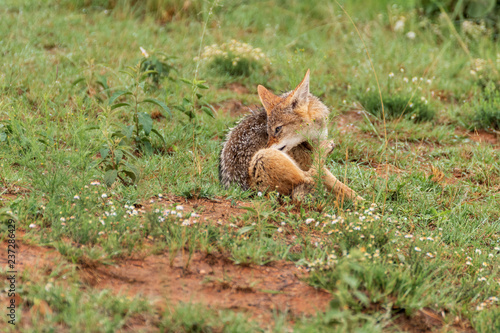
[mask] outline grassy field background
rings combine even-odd
[[[8,223],[0,223],[2,291],[0,295],[2,332],[155,332],[401,332],[498,332],[500,328],[500,140],[500,51],[497,25],[490,18],[472,19],[410,1],[257,1],[67,0],[21,1],[7,0],[0,2],[0,220],[14,219],[16,228],[16,326],[7,323],[8,288]],[[328,168],[367,200],[359,205],[341,201],[319,188],[315,196],[300,204],[272,193],[263,194],[223,188],[218,181],[218,156],[226,133],[242,116],[259,105],[256,86],[261,83],[276,93],[293,88],[311,68],[311,92],[331,108],[330,137],[339,144],[328,160]]]

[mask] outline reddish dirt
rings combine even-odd
[[[265,266],[239,266],[221,255],[195,252],[188,264],[188,253],[179,253],[171,258],[170,253],[166,252],[160,255],[153,255],[140,259],[127,259],[117,262],[115,266],[88,264],[81,265],[78,273],[81,280],[91,288],[109,289],[116,293],[124,293],[133,297],[140,294],[152,301],[160,314],[168,307],[174,306],[180,302],[187,303],[200,303],[211,308],[241,311],[265,325],[270,325],[274,322],[273,311],[287,312],[292,317],[306,315],[313,315],[317,312],[326,310],[332,297],[328,292],[315,289],[301,280],[307,275],[291,263],[281,261]],[[19,277],[27,272],[32,280],[41,280],[52,272],[54,265],[67,261],[56,250],[26,244],[22,240],[24,233],[18,232],[17,243],[19,245],[17,269]],[[34,305],[25,303],[25,314],[36,313],[52,313],[53,311],[45,301],[41,301]],[[4,266],[8,263],[4,258],[0,258],[0,265]]]
[[[421,333],[432,332],[436,332],[444,327],[443,317],[438,312],[425,308],[418,311],[414,316],[410,317],[405,314],[397,315],[393,322],[398,328],[400,330],[404,332]],[[469,333],[475,332],[468,321],[456,317],[453,324],[446,326],[447,330],[454,332]]]
[[[484,130],[469,131],[458,129],[454,132],[459,135],[463,135],[468,137],[475,142],[490,144],[498,148],[500,148],[500,136],[496,134],[488,132]]]
[[[156,313],[160,314],[179,303],[199,303],[209,308],[220,309],[228,309],[245,313],[264,327],[272,327],[275,311],[286,312],[291,320],[298,317],[312,315],[327,310],[332,296],[328,292],[316,289],[302,281],[308,275],[289,262],[279,261],[266,266],[238,266],[221,254],[194,253],[190,259],[187,252],[180,252],[173,256],[166,252],[161,254],[139,259],[130,258],[118,261],[114,266],[94,264],[81,264],[78,270],[78,278],[90,288],[109,289],[118,294],[126,294],[132,296],[143,295],[154,304]],[[19,245],[17,266],[18,276],[29,276],[31,281],[44,280],[53,272],[54,265],[67,261],[55,250],[29,244],[29,240],[25,240],[24,232],[18,230],[17,239]],[[439,313],[429,309],[422,309],[411,317],[404,314],[394,314],[393,326],[405,332],[432,332],[445,326]],[[31,324],[30,317],[54,312],[45,300],[35,300],[35,304],[18,297],[17,302],[24,304],[23,320],[20,325],[28,328]],[[135,316],[127,322],[127,330],[143,329],[148,331],[153,323]],[[474,332],[468,321],[457,318],[453,324],[446,326],[458,332]],[[61,271],[54,283],[65,283]],[[0,265],[6,265],[6,259],[0,258]],[[69,273],[73,264],[67,264]],[[64,331],[64,327],[59,328]]]
[[[154,198],[152,199],[141,207],[146,210],[151,209],[151,200],[155,203],[160,203],[166,206],[173,206],[174,210],[177,205],[182,205],[184,210],[181,212],[187,217],[191,212],[195,211],[200,215],[199,219],[215,223],[220,222],[229,223],[233,217],[240,216],[246,212],[246,210],[239,207],[249,206],[249,204],[241,201],[233,201],[222,198],[217,198],[209,199],[205,198],[189,199],[173,195],[169,195],[162,198]]]
[[[235,118],[239,118],[247,114],[252,110],[256,110],[261,107],[260,106],[255,104],[253,105],[247,106],[242,103],[242,102],[235,99],[229,99],[222,102],[218,103],[218,108],[223,112],[230,115],[230,116]]]
[[[332,122],[337,129],[342,133],[359,133],[360,131],[358,125],[362,123],[364,118],[363,112],[366,112],[362,110],[350,110],[339,115],[334,118]]]
[[[27,189],[16,185],[6,185],[9,187],[6,187],[0,186],[0,201],[10,201],[14,200],[18,197],[28,193],[31,192]],[[2,206],[1,204],[0,207]]]
[[[18,230],[16,233],[16,263],[15,270],[17,271],[16,278],[16,287],[23,286],[23,277],[28,275],[30,280],[37,281],[45,280],[53,271],[54,267],[66,260],[56,250],[39,246],[29,245],[29,241],[23,241],[24,237],[24,232]],[[34,303],[25,299],[16,293],[15,299],[17,305],[23,304],[23,315],[20,323],[22,327],[27,327],[31,326],[29,316],[52,314],[53,311],[47,302],[43,300],[36,299]],[[61,284],[61,275],[70,272],[70,266],[68,266],[68,271],[59,271],[59,275],[52,277],[57,279],[57,283]],[[7,267],[8,263],[6,256],[0,256],[0,267]],[[0,303],[5,304],[8,302],[7,293],[0,293]],[[3,248],[7,249],[7,240],[2,243]]]
[[[250,93],[249,89],[245,86],[239,83],[235,82],[229,84],[224,88],[227,89],[238,94],[248,94]]]
[[[300,280],[305,275],[291,263],[275,262],[269,266],[255,266],[247,267],[235,265],[230,261],[219,255],[195,253],[188,264],[188,253],[179,254],[172,259],[172,265],[168,253],[151,256],[141,260],[125,260],[112,267],[104,266],[84,270],[80,273],[84,280],[94,288],[109,288],[117,293],[121,292],[131,295],[141,294],[153,300],[160,311],[166,307],[182,302],[193,302],[203,304],[211,308],[222,309],[230,309],[245,312],[252,318],[264,323],[271,323],[273,319],[273,311],[287,311],[291,316],[312,315],[327,308],[332,295],[324,291],[317,290]]]

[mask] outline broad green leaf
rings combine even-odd
[[[100,154],[101,154],[101,158],[104,159],[108,156],[109,152],[109,149],[107,148],[103,148],[99,150]]]
[[[122,172],[123,173],[129,177],[132,181],[134,183],[136,183],[138,176],[134,171],[126,169],[123,169]]]
[[[257,214],[257,212],[254,208],[250,207],[242,206],[241,207],[237,207],[248,211],[249,211],[253,213]]]
[[[215,118],[215,117],[211,109],[205,106],[202,106],[201,109],[203,111],[208,115],[213,118]]]
[[[123,157],[123,152],[120,150],[116,150],[115,153],[115,163],[118,164],[121,160]]]
[[[477,18],[481,18],[487,15],[494,9],[497,2],[497,0],[475,0],[473,1],[469,1],[467,7],[466,12],[469,17]]]
[[[171,116],[171,111],[169,107],[167,105],[160,101],[156,99],[149,98],[141,101],[140,103],[151,103],[160,107]]]
[[[209,87],[205,85],[200,83],[201,84],[197,84],[197,87],[201,89],[209,89]]]
[[[109,108],[112,110],[116,109],[123,106],[130,106],[130,104],[128,103],[118,103],[113,105]]]
[[[85,80],[83,77],[81,77],[72,82],[72,86],[74,86],[81,82]]]
[[[242,235],[242,234],[246,233],[255,229],[255,226],[245,226],[247,227],[243,227],[238,230],[238,235]]]
[[[117,99],[122,96],[131,95],[132,95],[132,92],[128,91],[120,90],[116,91],[115,91],[109,99],[108,101],[108,105],[114,104],[112,103]]]
[[[138,120],[139,124],[141,124],[143,129],[147,136],[151,132],[153,125],[153,121],[148,113],[143,112],[139,112],[138,115]]]
[[[154,128],[150,131],[155,134],[161,139],[164,144],[166,144],[164,137],[155,129]]]
[[[153,149],[150,141],[149,138],[145,137],[141,140],[142,146],[143,144],[144,149],[148,154],[152,154],[153,153]]]
[[[95,129],[99,129],[99,126],[95,125],[88,125],[82,128],[82,129],[86,131],[95,130]]]
[[[4,132],[0,132],[0,142],[6,141],[7,138],[7,134]]]
[[[117,177],[117,172],[115,169],[111,169],[106,172],[104,176],[104,180],[106,184],[108,187],[112,185],[115,181]]]
[[[129,76],[133,78],[135,78],[135,74],[132,72],[125,70],[121,70],[118,72],[126,74]]]

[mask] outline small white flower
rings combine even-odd
[[[180,205],[178,205],[177,207],[176,205],[176,210],[179,211],[183,211],[184,209],[184,207]]]
[[[481,250],[479,249],[475,249],[475,253],[476,253],[480,255],[482,254]]]
[[[308,224],[309,224],[315,221],[315,219],[311,218],[307,218],[309,219],[306,219],[305,223]]]
[[[77,195],[75,195],[73,199],[78,200],[81,198]]]
[[[399,32],[404,30],[405,22],[404,18],[401,19],[397,21],[396,22],[394,26],[394,31]]]
[[[147,57],[148,59],[149,55],[146,50],[142,47],[140,47],[141,52],[146,59]]]
[[[393,78],[394,77],[394,73],[392,72],[391,73],[390,72],[388,76],[390,77],[388,78]]]
[[[60,220],[61,222],[65,222],[67,220],[63,217],[61,217]]]
[[[258,192],[257,195],[260,197],[262,197],[262,192]]]
[[[421,249],[419,247],[415,247],[414,250],[418,252],[421,252]]]
[[[280,227],[276,230],[280,233],[282,233],[283,229],[283,228]]]
[[[414,40],[416,36],[415,32],[411,31],[407,33],[406,36],[408,38],[413,40],[413,38]]]
[[[100,196],[103,198],[107,198],[108,197],[106,193],[104,193]]]
[[[36,224],[32,223],[29,225],[29,228],[35,228],[36,226]]]

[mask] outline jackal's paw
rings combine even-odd
[[[332,153],[336,145],[333,140],[325,140],[320,143],[319,147],[322,155],[326,157],[327,156]]]

